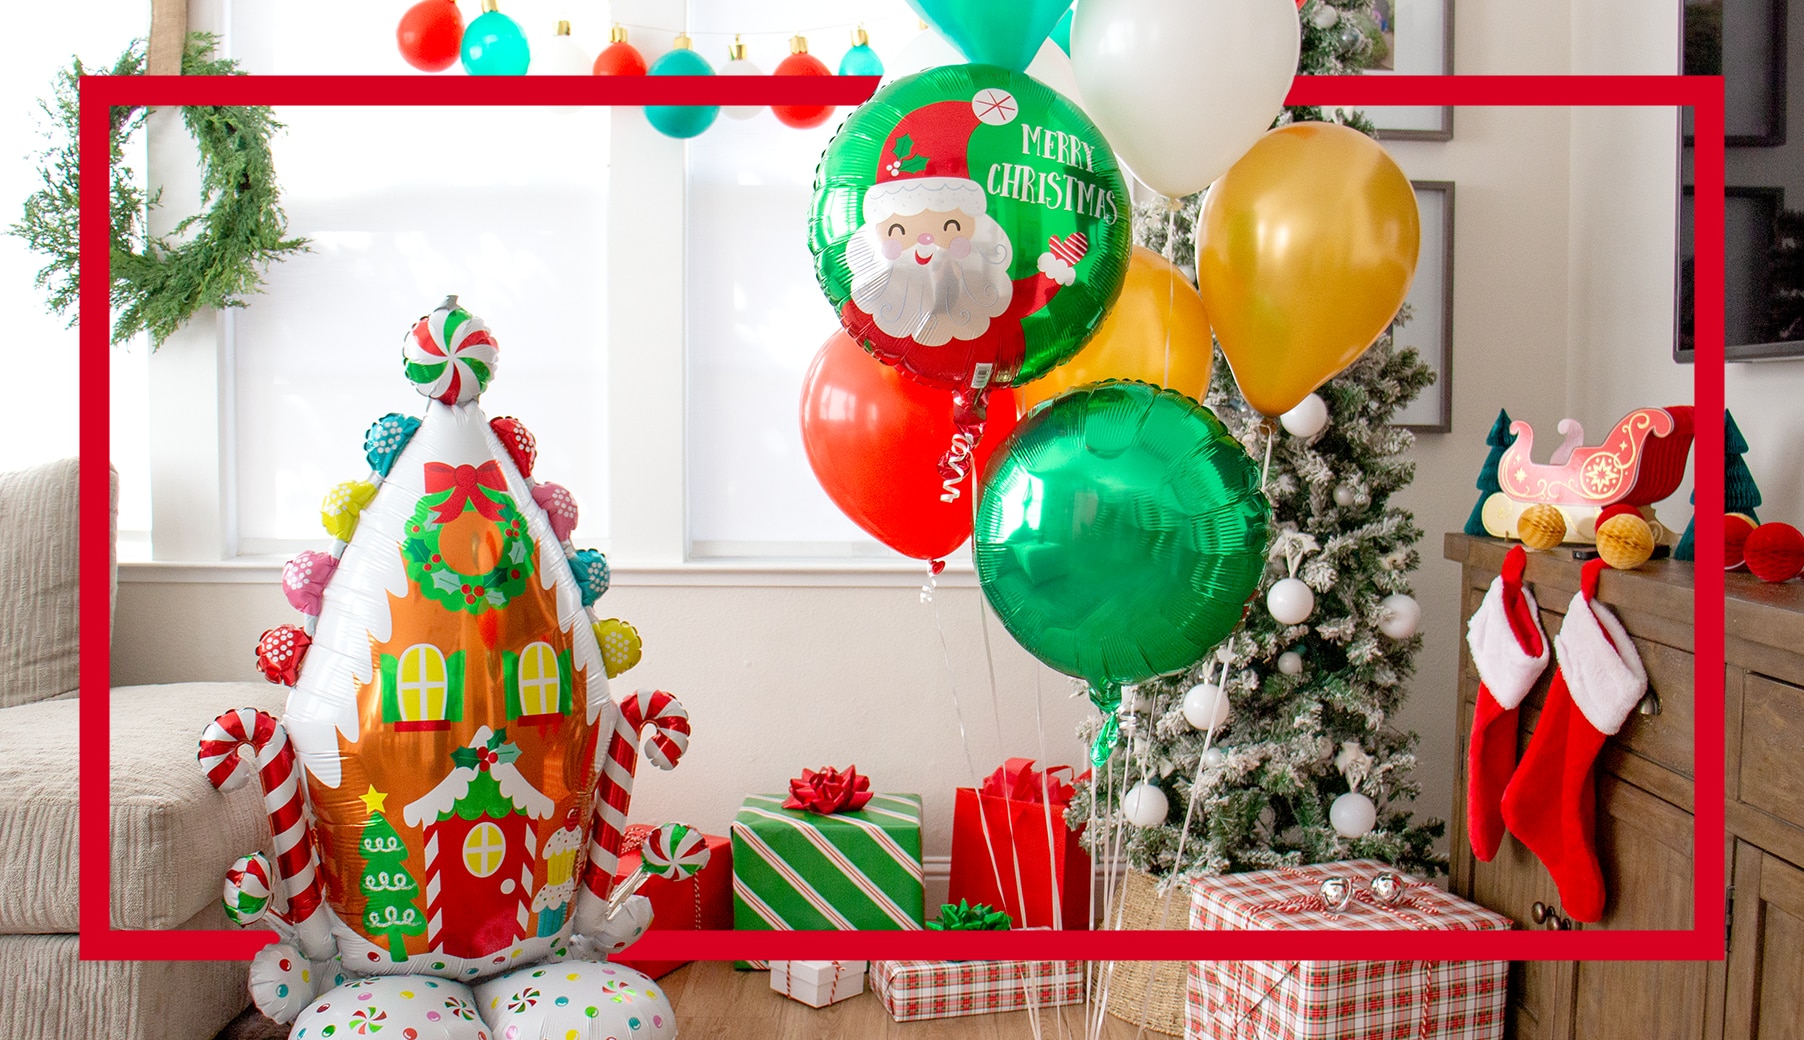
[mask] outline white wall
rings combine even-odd
[[[1599,429],[1633,405],[1689,399],[1689,370],[1667,362],[1671,330],[1671,133],[1668,113],[1575,113],[1559,108],[1460,109],[1450,143],[1398,142],[1389,146],[1411,177],[1457,182],[1453,432],[1420,438],[1416,481],[1401,498],[1426,532],[1416,587],[1424,607],[1426,644],[1401,724],[1421,733],[1422,813],[1445,817],[1451,804],[1458,627],[1457,568],[1440,558],[1442,533],[1460,529],[1474,501],[1485,433],[1499,406],[1545,430],[1570,413]],[[671,569],[639,570],[621,560],[615,586],[600,607],[632,621],[646,637],[646,660],[623,680],[678,692],[696,717],[697,741],[676,775],[644,777],[635,817],[682,817],[718,833],[745,792],[775,789],[799,767],[855,762],[886,789],[921,791],[928,799],[927,853],[946,854],[952,787],[971,781],[930,609],[919,605],[912,578],[870,575],[839,587],[810,586],[793,574],[772,588],[716,577],[695,585]],[[145,567],[121,585],[114,677],[120,682],[251,676],[252,645],[261,629],[293,618],[267,570],[250,583],[171,580],[209,575],[205,570]],[[1649,18],[1634,0],[1501,2],[1459,3],[1455,67],[1462,75],[1671,70],[1675,63],[1676,8]],[[993,711],[974,589],[941,589],[940,601],[977,770],[988,770],[1009,754],[1040,755],[1033,717],[1036,694],[1045,708],[1049,757],[1071,763],[1082,754],[1071,727],[1090,709],[1037,667],[992,623],[999,694]],[[1730,399],[1755,449],[1750,459],[1778,518],[1804,491],[1773,462],[1786,442],[1795,450],[1799,423],[1780,405],[1804,383],[1804,364],[1786,363],[1730,371]],[[1682,500],[1662,511],[1682,523],[1688,509]],[[1753,388],[1755,374],[1783,386]]]

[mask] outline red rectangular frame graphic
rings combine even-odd
[[[1695,111],[1696,347],[1694,371],[1696,500],[1694,922],[1690,931],[1340,932],[1230,932],[1118,931],[975,933],[905,932],[651,932],[634,944],[634,956],[656,959],[1269,959],[1715,960],[1723,958],[1724,800],[1723,424],[1724,390],[1723,240],[1724,96],[1721,77],[1358,76],[1296,78],[1288,103],[1351,106],[1419,104],[1475,106],[1690,106]],[[444,106],[860,103],[874,92],[878,80],[867,77],[698,77],[490,78],[245,76],[241,77],[84,77],[81,81],[80,156],[85,171],[104,170],[108,162],[108,113],[111,106],[232,104],[347,106]],[[104,639],[85,642],[80,677],[80,956],[89,960],[246,960],[275,937],[271,931],[116,931],[110,921],[109,741],[110,647]],[[109,458],[109,177],[92,174],[82,179],[80,206],[80,455],[88,463]],[[107,467],[87,464],[81,470],[81,619],[86,632],[109,631],[109,558]]]

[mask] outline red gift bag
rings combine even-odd
[[[1031,759],[1013,758],[986,779],[980,789],[959,788],[956,795],[948,900],[988,904],[1009,914],[1014,927],[1090,929],[1091,861],[1077,840],[1082,829],[1069,829],[1063,819],[1072,794],[1071,784],[1053,774],[1072,771],[1068,765],[1037,771]],[[1047,826],[1047,795],[1050,799],[1051,827]]]
[[[652,930],[731,930],[733,926],[732,891],[732,851],[730,838],[724,836],[704,835],[711,855],[708,864],[692,877],[678,881],[653,876],[647,879],[637,892],[651,901],[654,913]],[[641,859],[640,844],[654,828],[634,824],[627,829],[616,875],[622,882],[639,866]],[[609,957],[612,962],[633,968],[653,978],[659,978],[688,962],[639,960],[628,957]]]

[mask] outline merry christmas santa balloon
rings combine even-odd
[[[1090,120],[1064,97],[1025,74],[983,64],[935,68],[891,83],[849,117],[826,150],[817,177],[810,238],[818,279],[845,328],[867,351],[924,383],[954,391],[961,425],[981,420],[986,389],[1031,381],[1072,356],[1092,334],[1123,283],[1131,246],[1129,197],[1111,149]]]
[[[485,325],[451,298],[408,330],[403,349],[404,372],[427,401],[423,416],[387,415],[365,437],[369,478],[334,488],[322,516],[335,540],[331,554],[305,553],[284,570],[284,588],[306,622],[272,630],[258,646],[264,674],[295,687],[282,721],[248,709],[219,717],[200,743],[201,765],[221,788],[244,781],[241,752],[255,756],[275,839],[280,909],[268,914],[285,940],[259,953],[251,980],[259,1007],[303,1038],[391,1027],[396,1036],[564,1035],[604,1013],[617,1036],[675,1036],[670,1005],[650,979],[619,966],[569,963],[548,974],[542,965],[584,949],[615,949],[637,937],[648,919],[642,907],[608,913],[641,729],[650,725],[656,764],[669,768],[687,744],[688,718],[670,694],[642,690],[617,705],[608,694],[631,626],[595,619],[591,607],[608,582],[605,559],[569,543],[577,509],[567,490],[534,480],[535,443],[516,419],[487,420],[477,402],[497,370],[497,343]],[[613,652],[604,651],[596,630],[605,624]]]

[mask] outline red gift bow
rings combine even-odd
[[[473,504],[479,514],[492,522],[500,519],[500,505],[485,494],[478,491],[479,487],[506,492],[505,479],[497,463],[491,459],[478,467],[431,462],[425,463],[425,490],[429,494],[453,490],[452,495],[435,507],[437,524],[448,523],[462,513],[466,502]]]
[[[982,795],[1040,804],[1049,793],[1051,803],[1057,805],[1068,804],[1074,795],[1074,788],[1071,783],[1058,779],[1054,774],[1062,771],[1073,772],[1072,766],[1054,766],[1042,772],[1033,768],[1034,760],[1026,758],[1011,758],[983,781],[980,791]]]
[[[790,797],[782,804],[785,809],[797,809],[824,815],[862,809],[872,798],[869,778],[859,775],[854,764],[842,772],[827,765],[817,771],[804,769],[800,777],[789,781]]]

